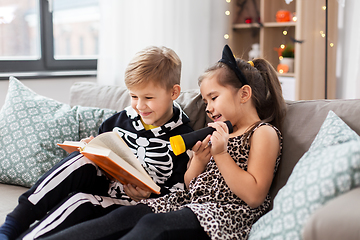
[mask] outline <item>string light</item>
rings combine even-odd
[[[319,32],[322,38],[325,38],[326,37],[326,33],[325,35],[324,31],[321,31]],[[332,49],[334,47],[334,43],[332,42],[330,42],[329,45]],[[326,10],[326,6],[322,6],[322,10]]]
[[[285,44],[282,44],[280,45],[281,49],[285,49]]]
[[[229,34],[225,33],[227,34],[224,34],[223,38],[224,36],[224,39],[228,40],[230,38]],[[225,13],[225,15],[229,16],[230,15],[230,11],[228,10],[226,10]],[[227,3],[230,3],[232,1],[230,0],[226,0]]]
[[[288,34],[287,30],[284,30],[283,33],[284,37],[285,36]]]

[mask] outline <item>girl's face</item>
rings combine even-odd
[[[207,77],[203,80],[200,87],[201,94],[206,105],[206,111],[208,115],[214,122],[219,121],[223,121],[228,120],[234,124],[239,117],[239,112],[240,100],[238,96],[238,90],[237,90],[230,86],[223,86],[218,83],[217,79],[219,76],[219,74],[215,73]]]
[[[132,87],[129,91],[131,98],[131,105],[141,117],[144,122],[149,125],[161,126],[171,119],[173,112],[173,100],[175,100],[177,96],[174,95],[174,89],[168,90],[162,87],[155,85],[151,82],[141,85],[140,86]]]

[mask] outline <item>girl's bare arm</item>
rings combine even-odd
[[[279,154],[280,145],[278,136],[275,130],[269,126],[261,126],[255,131],[250,139],[251,148],[250,148],[247,171],[245,171],[238,166],[227,152],[223,152],[213,155],[215,161],[228,186],[229,186],[233,193],[246,202],[251,207],[255,208],[262,204],[271,186],[276,160]]]

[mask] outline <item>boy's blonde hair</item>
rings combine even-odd
[[[143,83],[147,83],[151,81],[156,85],[163,87],[168,90],[172,88],[176,84],[180,85],[181,69],[181,61],[177,54],[171,49],[163,46],[159,47],[154,46],[150,46],[137,53],[127,66],[125,73],[125,82],[127,89]]]

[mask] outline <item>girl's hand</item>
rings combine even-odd
[[[213,156],[224,153],[227,153],[227,145],[229,137],[229,131],[227,125],[223,122],[216,122],[212,123],[207,124],[217,130],[213,132],[213,133],[210,139],[211,143],[211,155]]]
[[[199,141],[193,146],[192,151],[194,152],[193,159],[194,160],[199,162],[205,167],[210,160],[211,156],[210,150],[211,148],[209,144],[209,143],[211,136],[212,135],[208,135],[202,142],[200,141]]]
[[[126,184],[128,185],[123,185],[125,193],[133,200],[137,202],[143,199],[146,199],[150,197],[151,193],[136,186],[130,185],[132,184]]]
[[[184,181],[187,188],[189,187],[189,184],[192,179],[196,177],[200,174],[205,170],[206,166],[210,160],[211,156],[209,142],[211,136],[209,134],[203,141],[199,141],[194,145],[192,149],[194,154],[193,155],[189,162],[187,171],[186,172],[184,176]]]

